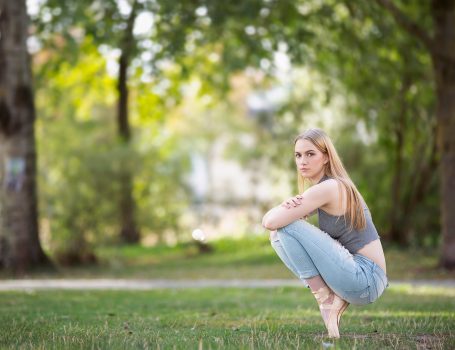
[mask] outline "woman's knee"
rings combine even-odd
[[[293,230],[288,229],[288,227],[293,224],[290,224],[286,226],[281,228],[276,231],[276,241],[279,243],[284,246],[294,246],[296,241],[297,239],[298,241],[297,235],[293,234]]]
[[[270,233],[269,238],[271,242],[278,240],[278,235],[276,230],[272,231],[270,231]]]
[[[279,236],[278,237],[278,232],[274,231],[273,230],[270,234],[270,243],[273,249],[276,251],[280,249],[282,249],[282,247]]]

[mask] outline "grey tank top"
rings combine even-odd
[[[323,231],[327,233],[333,238],[337,240],[352,254],[356,253],[356,252],[367,244],[379,238],[378,233],[373,223],[371,214],[366,204],[364,202],[364,210],[366,221],[366,227],[364,230],[358,231],[354,229],[350,230],[349,223],[345,219],[343,215],[339,216],[335,216],[328,213],[323,210],[318,208],[319,228]],[[331,179],[325,175],[318,183]]]

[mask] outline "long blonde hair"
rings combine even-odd
[[[324,174],[327,176],[337,180],[340,193],[340,203],[343,203],[343,198],[347,193],[346,204],[346,209],[344,216],[349,224],[351,229],[362,230],[366,228],[366,221],[363,204],[364,202],[363,198],[350,178],[343,165],[332,142],[322,129],[315,128],[307,130],[294,139],[294,146],[298,140],[306,140],[311,142],[317,149],[328,157],[328,161],[324,166]],[[306,182],[304,177],[297,170],[298,186],[301,193],[309,186]],[[343,188],[345,191],[340,190]]]

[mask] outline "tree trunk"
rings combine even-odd
[[[402,201],[402,183],[403,161],[404,136],[406,128],[406,123],[407,103],[405,97],[410,85],[410,81],[406,76],[403,79],[399,97],[400,109],[398,113],[398,122],[394,127],[394,131],[396,138],[394,175],[392,182],[392,203],[390,216],[391,218],[390,237],[392,241],[402,245],[404,245],[408,243],[407,231],[404,230],[401,221],[402,215],[404,215]]]
[[[131,13],[129,17],[125,34],[121,47],[121,55],[119,61],[118,94],[119,94],[118,107],[118,131],[122,143],[126,145],[130,142],[131,135],[128,117],[128,97],[127,74],[128,67],[133,48],[133,29],[138,3],[136,0],[132,7]],[[130,243],[136,243],[140,241],[140,236],[135,219],[135,204],[132,192],[133,177],[130,170],[127,166],[121,170],[120,179],[121,183],[120,204],[120,210],[121,226],[120,237],[123,242]]]
[[[0,0],[0,266],[11,269],[17,273],[21,273],[33,267],[50,264],[40,245],[38,229],[36,174],[36,158],[34,124],[35,118],[35,112],[30,61],[26,46],[28,31],[28,21],[25,0]]]
[[[448,269],[455,269],[455,154],[455,0],[432,0],[432,11],[435,28],[434,47],[432,54],[433,65],[435,73],[437,101],[436,114],[438,125],[438,144],[441,156],[441,168],[442,230],[443,235],[441,265]]]

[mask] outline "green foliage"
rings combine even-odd
[[[133,192],[138,204],[138,221],[145,232],[154,233],[159,236],[166,230],[178,231],[180,213],[186,202],[186,191],[183,187],[182,176],[188,167],[187,154],[180,149],[179,140],[165,132],[167,126],[163,124],[163,101],[151,92],[143,94],[134,108],[134,125],[141,128],[135,135],[134,142],[127,146],[117,140],[114,114],[115,82],[106,72],[105,61],[90,41],[83,46],[77,65],[61,64],[58,71],[39,75],[47,78],[37,82],[37,105],[38,113],[37,132],[39,159],[39,196],[42,222],[47,223],[48,245],[56,253],[88,249],[92,244],[114,240],[119,230],[118,202],[120,194],[119,184],[124,169],[128,167],[135,175]],[[152,86],[141,84],[141,88],[151,91]],[[142,99],[147,98],[147,103]]]
[[[151,33],[134,36],[130,75],[131,119],[135,129],[135,137],[129,149],[116,144],[114,119],[115,83],[104,71],[105,61],[97,51],[122,47],[128,15],[116,1],[75,1],[47,0],[32,22],[44,49],[36,57],[41,185],[43,196],[41,207],[45,217],[60,218],[60,224],[50,231],[69,236],[75,232],[86,232],[86,240],[114,236],[118,214],[113,206],[119,193],[114,181],[125,166],[135,173],[134,195],[138,206],[138,219],[144,230],[152,232],[179,231],[179,216],[188,202],[187,190],[182,179],[189,167],[188,154],[195,151],[208,155],[213,141],[222,136],[230,142],[226,156],[251,169],[263,169],[271,179],[279,180],[287,170],[296,192],[292,154],[292,139],[304,129],[313,126],[323,127],[331,135],[348,171],[369,205],[381,234],[384,238],[394,229],[401,229],[412,244],[438,244],[439,229],[437,155],[434,151],[434,97],[429,56],[420,43],[396,27],[394,20],[371,2],[325,1],[269,1],[249,0],[236,3],[217,1],[138,1],[137,14],[149,14],[154,18]],[[272,58],[278,51],[290,58],[292,65],[287,82],[287,99],[275,110],[245,117],[245,110],[228,93],[236,77],[259,74],[265,77],[259,82],[248,81],[242,98],[253,91],[263,92],[279,84]],[[427,3],[398,1],[397,5],[428,30],[432,27]],[[333,117],[329,124],[322,119],[326,107],[332,111]],[[240,141],[242,134],[253,138],[253,144],[249,146]],[[198,85],[196,96],[191,96],[192,84]],[[60,196],[65,204],[57,206]]]
[[[364,194],[382,232],[399,229],[413,244],[421,244],[423,236],[439,236],[438,207],[431,204],[438,201],[438,186],[435,123],[435,100],[432,72],[430,57],[420,43],[402,31],[397,29],[393,20],[376,7],[363,3],[353,6],[347,4],[337,6],[350,14],[349,19],[333,17],[325,32],[327,46],[321,45],[315,66],[341,83],[342,91],[348,96],[346,126],[340,134],[340,151],[354,179]],[[424,13],[425,4],[414,4],[407,9],[411,13]]]

